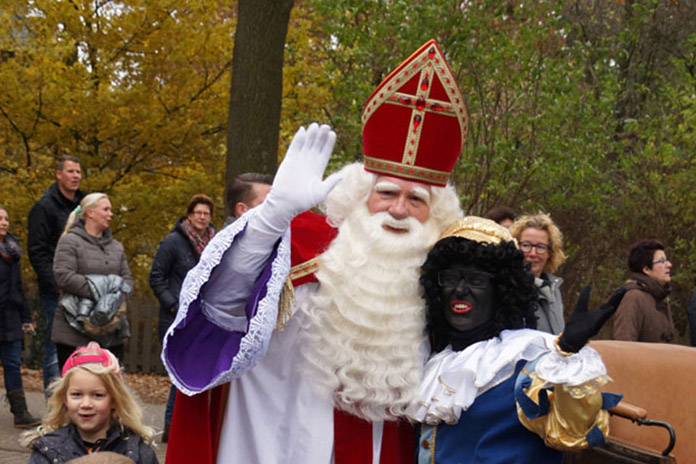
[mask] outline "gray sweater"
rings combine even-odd
[[[550,273],[544,273],[541,278],[535,278],[535,284],[538,288],[539,294],[538,306],[535,314],[537,317],[537,330],[557,335],[563,331],[565,326],[564,315],[564,310],[560,287],[563,282],[563,279]]]

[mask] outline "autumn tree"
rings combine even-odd
[[[211,193],[220,205],[225,177],[246,170],[274,171],[277,158],[299,125],[315,121],[331,123],[339,135],[329,170],[361,157],[360,112],[372,89],[410,52],[432,37],[439,41],[463,90],[469,111],[469,136],[453,176],[466,213],[479,215],[494,204],[508,204],[520,212],[549,211],[564,232],[570,258],[561,270],[567,307],[571,308],[579,287],[590,282],[597,301],[625,280],[625,257],[630,242],[647,236],[663,239],[674,262],[672,300],[681,332],[686,321],[680,314],[696,268],[696,239],[689,233],[696,225],[696,98],[696,6],[694,0],[664,1],[539,0],[532,2],[421,0],[379,2],[363,0],[323,0],[240,2],[238,30],[235,3],[211,0],[170,2],[163,0],[114,2],[7,0],[0,12],[0,200],[10,211],[14,230],[22,236],[26,211],[51,181],[55,158],[64,152],[82,157],[87,191],[106,190],[118,210],[113,225],[117,238],[125,244],[142,290],[156,244],[173,223],[192,192]],[[250,43],[243,40],[242,14],[249,19]],[[271,26],[271,20],[289,24],[287,31]],[[278,70],[282,59],[283,78],[263,65]]]
[[[224,164],[224,138],[227,112],[232,33],[236,21],[229,3],[221,1],[194,1],[136,0],[109,2],[35,0],[31,1],[5,1],[0,12],[0,47],[6,57],[0,64],[0,151],[0,190],[21,235],[29,206],[54,179],[55,158],[65,153],[77,156],[82,160],[84,190],[106,192],[111,196],[116,215],[112,224],[115,237],[124,243],[140,288],[144,288],[150,261],[159,240],[166,234],[193,193],[209,193],[221,206]]]

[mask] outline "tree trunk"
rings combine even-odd
[[[256,172],[273,174],[276,170],[282,91],[283,54],[290,15],[295,0],[238,0],[238,17],[233,55],[231,87],[228,118],[226,177],[227,185],[234,176],[246,172]]]

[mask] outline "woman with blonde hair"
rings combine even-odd
[[[108,348],[121,360],[123,356],[123,344],[130,334],[125,312],[125,297],[132,291],[133,283],[123,245],[114,239],[109,228],[113,214],[110,200],[105,193],[93,193],[86,196],[68,218],[65,230],[57,245],[53,267],[56,282],[62,292],[52,329],[51,338],[56,344],[60,366],[77,347],[86,345],[91,341],[96,341]]]
[[[138,464],[154,464],[158,462],[155,453],[149,445],[153,444],[154,431],[143,423],[142,411],[123,379],[117,358],[109,350],[103,349],[95,342],[90,342],[88,346],[80,348],[70,355],[62,369],[62,377],[51,384],[52,394],[47,403],[47,411],[40,427],[23,435],[21,444],[34,449],[28,464],[64,463],[84,455],[100,452],[109,451],[124,455]]]
[[[553,274],[560,265],[567,259],[563,251],[563,237],[561,232],[548,214],[540,213],[519,217],[510,228],[511,234],[518,242],[532,273],[535,277],[535,283],[539,292],[539,301],[535,315],[537,319],[537,330],[554,334],[560,334],[565,327],[563,302],[560,289],[563,279]]]

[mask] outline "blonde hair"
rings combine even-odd
[[[70,424],[66,403],[71,377],[77,369],[82,369],[99,377],[110,396],[112,401],[111,426],[117,424],[122,428],[127,427],[142,437],[145,443],[152,447],[155,433],[154,429],[145,425],[141,408],[123,379],[118,368],[118,361],[110,351],[104,349],[112,358],[112,365],[104,366],[99,363],[86,363],[77,365],[66,372],[63,377],[52,382],[49,389],[52,393],[47,402],[47,410],[38,428],[24,433],[20,439],[20,443],[24,446],[30,447],[35,440],[53,431]],[[90,354],[88,350],[82,354]]]
[[[547,232],[549,239],[549,257],[544,266],[543,272],[553,272],[564,263],[567,258],[563,250],[563,235],[548,213],[538,212],[537,214],[521,216],[513,223],[509,230],[513,237],[519,241],[523,231],[530,228],[538,229]]]
[[[124,455],[119,454],[111,451],[101,451],[99,452],[86,455],[66,462],[66,464],[136,464],[133,460]]]
[[[68,218],[64,229],[62,235],[66,234],[78,218],[82,219],[84,221],[86,218],[86,211],[94,209],[99,201],[105,198],[108,199],[108,195],[100,192],[96,192],[87,195],[84,197],[77,208],[71,212]]]

